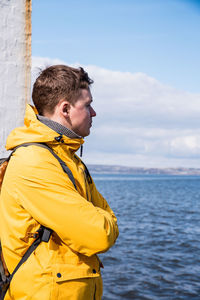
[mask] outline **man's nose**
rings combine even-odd
[[[96,115],[96,114],[95,110],[91,107],[90,113],[91,117],[95,117]]]

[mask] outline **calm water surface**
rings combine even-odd
[[[123,300],[127,299],[150,300],[200,299],[200,177],[168,176],[144,176],[112,175],[93,175],[94,180],[98,189],[108,201],[118,218],[120,235],[115,246],[106,253],[100,256],[104,266],[102,273],[104,284],[104,293],[103,300]]]

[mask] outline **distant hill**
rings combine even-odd
[[[200,175],[200,168],[181,168],[183,167],[177,168],[152,168],[134,167],[130,167],[114,165],[93,165],[91,164],[87,166],[91,173],[96,174],[121,174],[146,175],[153,175],[151,174],[158,175]]]

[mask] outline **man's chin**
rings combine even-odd
[[[88,129],[88,131],[84,133],[85,134],[81,136],[86,137],[89,135],[90,135],[90,129]]]
[[[82,137],[86,137],[90,135],[90,131],[89,133],[86,134]]]

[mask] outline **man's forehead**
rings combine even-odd
[[[81,97],[79,97],[85,100],[85,101],[89,101],[92,102],[93,100],[92,94],[91,94],[90,90],[84,89],[82,89],[81,92]]]
[[[81,89],[80,93],[75,103],[75,105],[90,104],[92,101],[93,103],[93,98],[91,94],[90,90],[85,89]]]

